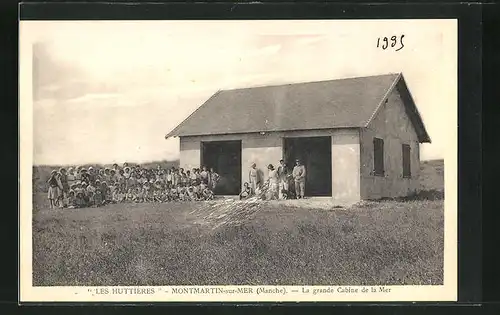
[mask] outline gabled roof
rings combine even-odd
[[[420,142],[431,142],[412,97],[401,74],[387,74],[382,75],[323,81],[218,91],[179,125],[168,134],[166,138],[174,136],[188,136],[264,132],[298,130],[310,130],[340,128],[362,128],[368,126],[386,98],[395,87],[401,93],[406,110],[416,130]]]

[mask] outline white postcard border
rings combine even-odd
[[[20,146],[20,195],[20,211],[19,215],[20,233],[19,241],[20,249],[20,263],[19,267],[20,279],[20,302],[195,302],[284,302],[311,301],[334,302],[431,301],[457,301],[457,295],[457,183],[457,125],[458,109],[449,113],[448,120],[442,124],[444,129],[449,130],[449,139],[444,157],[445,167],[444,235],[444,285],[420,286],[202,286],[186,287],[182,286],[106,287],[34,287],[32,281],[32,172],[33,150],[32,53],[32,40],[29,33],[22,26],[30,22],[22,21],[19,26],[20,36],[19,82]],[[457,66],[458,34],[456,18],[452,20],[428,20],[438,23],[447,23],[447,27],[455,34],[455,38],[449,39],[455,47],[455,55],[448,57],[454,59]],[[454,93],[446,93],[446,98],[442,101],[457,104],[457,67],[453,70],[456,76],[450,77],[446,86],[453,89]],[[317,290],[327,290],[323,294]],[[174,293],[177,289],[181,293]]]

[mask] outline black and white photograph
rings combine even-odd
[[[411,301],[457,300],[457,20],[402,20],[76,21],[20,21],[20,37],[21,259],[21,301]]]

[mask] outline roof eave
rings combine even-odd
[[[181,137],[193,137],[216,136],[234,135],[251,134],[256,134],[264,132],[265,133],[281,133],[303,131],[331,130],[344,129],[357,129],[362,128],[365,126],[354,125],[350,126],[345,126],[327,127],[323,127],[303,129],[287,129],[267,130],[263,130],[259,131],[255,130],[248,131],[226,132],[207,133],[191,134],[183,134],[167,135],[166,138]]]
[[[426,135],[420,139],[419,140],[420,143],[430,143],[428,144],[432,143],[430,137],[427,135]]]
[[[367,129],[373,120],[377,115],[381,109],[385,101],[392,91],[397,87],[400,82],[403,82],[406,91],[409,99],[415,112],[416,118],[418,122],[417,124],[419,128],[416,125],[414,121],[411,121],[416,129],[420,129],[417,133],[417,138],[418,136],[419,143],[431,143],[431,139],[427,132],[422,118],[414,101],[410,91],[406,84],[403,74],[400,72],[383,97],[378,105],[376,109],[370,118],[366,123],[364,127]]]
[[[200,106],[187,117],[178,125],[171,131],[165,136],[165,139],[168,139],[172,137],[177,137],[179,136],[178,131],[191,117],[203,107],[212,99],[222,91],[220,89],[213,94]]]
[[[414,110],[415,117],[417,120],[417,124],[413,121],[412,122],[414,126],[418,125],[419,129],[420,132],[416,132],[419,138],[419,142],[422,143],[431,143],[431,139],[425,127],[422,116],[421,115],[410,91],[402,74],[401,73],[402,84],[403,82],[404,89],[408,97],[408,99],[412,106],[413,112]]]

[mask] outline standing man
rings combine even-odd
[[[305,188],[305,182],[306,170],[304,165],[302,165],[301,161],[298,159],[296,159],[296,164],[294,168],[293,167],[292,175],[294,179],[295,186],[295,190],[297,199],[302,199],[304,198]]]
[[[202,169],[201,173],[200,171],[200,176],[201,182],[205,185],[209,185],[209,173],[206,166],[203,166]]]
[[[289,185],[289,170],[287,166],[284,161],[285,160],[280,160],[280,165],[277,170],[278,174],[279,182],[279,199],[283,199],[284,197],[284,191],[286,195],[288,195]]]
[[[256,163],[252,163],[252,164],[249,171],[249,182],[252,196],[253,195],[255,195],[257,187],[258,179],[258,171],[256,168]]]

